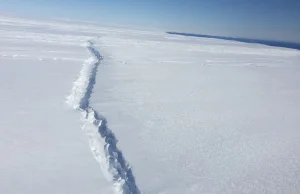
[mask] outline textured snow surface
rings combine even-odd
[[[95,47],[100,50],[104,59],[100,67],[91,101],[92,106],[106,117],[109,126],[119,140],[118,144],[131,166],[139,188],[146,193],[238,193],[291,193],[295,194],[300,192],[300,119],[300,51],[211,39],[165,35],[133,34],[125,33],[101,37]]]
[[[170,35],[161,33],[103,27],[88,23],[41,21],[33,21],[0,17],[0,103],[2,110],[0,125],[0,149],[2,156],[0,163],[0,193],[12,194],[19,193],[40,193],[107,194],[111,193],[180,194],[260,193],[291,194],[300,193],[300,56],[300,51],[237,42]],[[75,111],[66,105],[66,98],[68,103]]]

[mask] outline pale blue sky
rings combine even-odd
[[[90,20],[110,24],[120,24],[139,28],[158,29],[164,31],[175,31],[214,35],[277,40],[300,42],[300,0],[153,0],[149,1],[137,0],[48,0],[0,0],[0,12],[6,14],[10,14],[34,17],[65,18],[77,20]]]

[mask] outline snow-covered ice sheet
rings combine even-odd
[[[93,108],[106,117],[108,126],[114,133],[119,141],[118,145],[131,166],[138,186],[144,193],[170,193],[174,194],[191,193],[291,193],[295,194],[300,192],[300,88],[300,51],[258,45],[211,39],[187,37],[162,34],[129,33],[125,32],[117,34],[101,36],[95,46],[104,58],[99,68],[91,104]]]
[[[0,193],[14,194],[19,193],[78,193],[99,194],[120,193],[172,194],[225,193],[283,193],[296,194],[300,192],[300,119],[300,51],[220,40],[179,36],[162,33],[104,27],[90,23],[39,21],[0,17],[0,103],[2,110],[0,125]],[[77,110],[70,109],[65,102],[66,98],[69,105]]]

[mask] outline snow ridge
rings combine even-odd
[[[95,158],[99,163],[103,173],[106,178],[113,183],[114,192],[117,194],[139,194],[141,193],[136,185],[134,177],[130,166],[117,146],[117,140],[114,134],[107,126],[107,122],[105,118],[96,112],[93,108],[89,106],[89,102],[95,82],[98,66],[103,58],[97,50],[93,46],[93,42],[88,41],[86,45],[87,50],[91,53],[92,57],[85,61],[79,75],[78,79],[74,83],[71,93],[67,98],[67,102],[72,108],[81,111],[83,124],[82,129],[87,135],[89,139],[89,144],[92,152]]]

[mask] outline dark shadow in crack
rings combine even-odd
[[[123,186],[124,193],[136,194],[140,194],[140,192],[136,184],[131,168],[125,159],[122,153],[117,147],[117,143],[118,141],[113,133],[107,126],[107,121],[104,117],[100,115],[95,111],[93,109],[95,120],[99,122],[97,123],[93,123],[98,127],[98,131],[102,138],[105,139],[105,153],[107,157],[109,160],[109,166],[113,167],[113,169],[117,170],[117,173],[112,173],[114,181],[123,180],[126,182]]]

